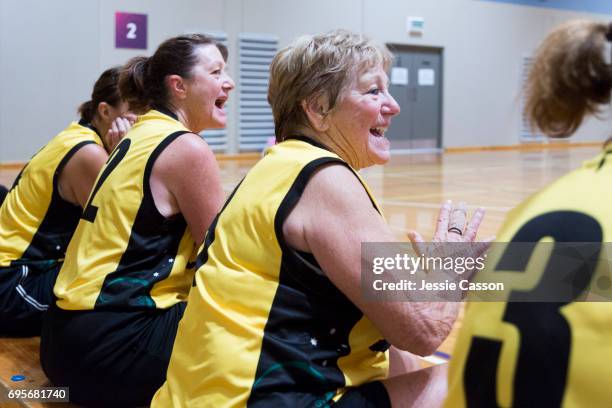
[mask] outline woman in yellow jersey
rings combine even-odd
[[[0,334],[29,335],[40,332],[41,317],[53,299],[52,289],[69,242],[96,177],[116,142],[127,132],[135,118],[127,112],[127,104],[121,100],[118,88],[119,68],[111,68],[103,73],[94,85],[91,100],[82,104],[79,110],[81,120],[71,124],[35,154],[18,176],[0,209]]]
[[[41,343],[41,360],[44,371],[54,384],[69,387],[71,401],[90,406],[131,406],[148,404],[154,392],[163,382],[178,323],[182,316],[194,273],[190,260],[221,204],[223,196],[217,163],[209,146],[198,134],[205,129],[225,127],[226,123],[225,103],[234,84],[225,71],[227,49],[207,36],[195,34],[171,38],[162,43],[151,57],[138,57],[128,62],[121,73],[120,92],[140,116],[126,138],[120,142],[100,174],[68,249],[54,289],[57,300],[44,319]]]
[[[510,279],[516,286],[509,292],[509,302],[469,304],[451,361],[447,407],[603,407],[612,405],[612,364],[612,308],[610,286],[610,252],[603,244],[612,240],[612,149],[608,144],[599,155],[530,197],[509,214],[497,237],[500,242],[508,242],[506,253],[521,243],[552,241],[554,246],[545,262],[531,262],[532,255],[522,257],[509,264],[493,261],[496,279]],[[612,26],[598,22],[582,20],[565,23],[549,34],[537,52],[526,86],[526,114],[533,125],[552,137],[564,137],[573,134],[588,116],[595,115],[609,103],[612,86],[612,67],[609,56]],[[572,286],[571,296],[559,297],[553,290],[557,285],[570,282]],[[587,262],[576,262],[577,247],[592,251]],[[534,250],[552,244],[529,245]],[[543,295],[558,302],[543,301]],[[596,297],[603,301],[585,302]]]
[[[444,369],[432,369],[388,378],[388,344],[422,355],[431,354],[448,334],[456,315],[455,305],[378,302],[365,302],[360,289],[361,242],[393,242],[396,238],[384,221],[376,201],[355,170],[389,161],[389,142],[383,134],[400,108],[388,91],[389,51],[365,38],[342,30],[326,34],[303,37],[278,53],[272,64],[268,97],[274,116],[277,141],[240,183],[209,230],[197,261],[196,285],[191,291],[185,316],[181,321],[165,382],[153,399],[153,407],[223,407],[260,406],[264,407],[385,406],[439,401],[443,392]],[[482,215],[479,210],[464,237],[445,229],[438,231],[439,239],[473,240]],[[443,207],[441,224],[448,226],[450,207]]]

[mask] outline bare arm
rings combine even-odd
[[[337,164],[324,167],[313,175],[300,200],[287,219],[283,229],[285,238],[291,247],[313,253],[315,257],[329,278],[374,324],[388,341],[398,348],[419,355],[428,355],[435,351],[449,334],[457,315],[459,303],[376,302],[367,302],[362,298],[360,282],[361,266],[361,242],[392,242],[397,240],[381,216],[375,209],[363,187],[349,169]]]
[[[162,215],[169,216],[180,212],[184,217],[198,247],[203,242],[206,231],[222,205],[223,195],[218,166],[213,153],[207,144],[199,136],[189,133],[180,136],[164,149],[154,164],[150,182],[154,199],[156,206]]]
[[[92,143],[82,147],[71,157],[62,170],[60,174],[58,183],[60,196],[65,200],[74,204],[84,207],[98,175],[104,164],[108,158],[108,155],[104,148],[96,144]]]

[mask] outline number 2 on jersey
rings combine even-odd
[[[81,218],[85,220],[94,223],[98,209],[98,207],[94,206],[92,203],[97,193],[101,186],[110,174],[124,158],[130,146],[131,140],[129,139],[124,139],[117,146],[108,160],[90,196]]]

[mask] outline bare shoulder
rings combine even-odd
[[[170,143],[166,150],[177,152],[179,152],[187,157],[195,158],[199,156],[212,155],[212,151],[204,139],[200,136],[193,133],[187,133],[180,136]]]
[[[354,230],[355,225],[362,224],[368,219],[376,219],[380,218],[373,206],[365,189],[351,169],[339,163],[332,163],[323,166],[316,171],[309,180],[301,197],[285,221],[283,227],[283,234],[286,241],[294,248],[305,251],[312,252],[313,248],[309,242],[323,235],[330,236],[330,231],[336,232]]]
[[[58,184],[60,196],[66,201],[83,206],[90,192],[95,180],[105,163],[108,157],[106,150],[102,146],[92,143],[79,148],[69,160],[61,171]]]
[[[108,154],[103,147],[95,143],[90,143],[78,149],[70,159],[64,168],[63,172],[81,172],[85,171],[88,172],[92,171],[97,173],[106,161],[108,158]]]
[[[339,163],[331,163],[320,168],[314,173],[306,186],[303,196],[304,203],[309,202],[317,203],[317,208],[325,208],[331,211],[344,211],[350,208],[372,208],[372,204],[364,187],[358,178],[351,169],[344,165]]]
[[[214,154],[206,142],[199,136],[192,133],[187,133],[178,137],[174,140],[165,148],[156,161],[155,165],[159,170],[180,168],[184,169],[199,166],[205,166],[214,161]]]

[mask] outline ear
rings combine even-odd
[[[107,102],[102,102],[98,104],[97,111],[99,117],[105,122],[110,122],[111,113],[110,110],[110,106]]]
[[[327,98],[323,95],[319,95],[317,96],[313,96],[308,99],[303,100],[301,103],[302,108],[306,114],[313,129],[318,132],[326,132],[329,128],[328,120],[329,106]]]
[[[185,99],[187,94],[186,84],[184,79],[178,75],[174,74],[166,76],[165,80],[166,84],[169,94],[174,96],[179,99]]]

